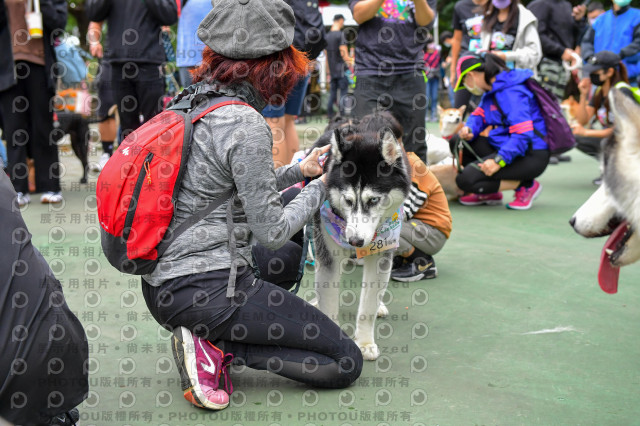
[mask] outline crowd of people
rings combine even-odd
[[[610,88],[622,81],[638,86],[637,57],[640,51],[640,27],[637,20],[638,10],[631,7],[628,0],[614,1],[609,6],[595,1],[572,6],[567,0],[534,0],[525,7],[516,0],[461,0],[455,4],[451,31],[442,32],[440,76],[449,92],[449,101],[453,107],[466,106],[470,117],[458,137],[468,142],[463,144],[454,139],[451,145],[463,146],[463,165],[478,164],[479,168],[466,168],[456,177],[456,183],[465,194],[459,200],[463,205],[502,204],[502,190],[515,188],[515,199],[505,206],[512,209],[529,209],[542,188],[535,178],[544,172],[546,165],[571,160],[571,156],[549,150],[543,114],[539,110],[534,94],[527,86],[526,80],[533,78],[566,106],[566,119],[570,122],[577,149],[597,158],[602,140],[612,133],[613,118],[608,107],[607,95]],[[550,152],[549,159],[540,158],[536,167],[530,168],[531,163],[525,160],[538,150]],[[505,63],[500,65],[502,74],[480,74],[487,64],[493,69],[497,58]],[[525,104],[507,102],[504,95],[517,93],[529,99]],[[434,56],[427,45],[425,56],[425,68],[432,69],[427,62]],[[462,64],[475,64],[476,69],[470,71]],[[488,186],[475,184],[480,181],[493,182]],[[460,79],[466,69],[469,76]],[[598,177],[593,183],[601,183]]]
[[[543,189],[538,179],[548,165],[571,158],[552,150],[551,131],[532,79],[561,101],[574,101],[569,118],[578,149],[597,159],[602,140],[612,134],[615,121],[606,96],[619,81],[637,86],[640,75],[640,10],[629,7],[630,0],[613,0],[611,5],[594,1],[574,6],[567,0],[534,0],[525,7],[519,0],[460,0],[455,5],[451,28],[439,34],[432,28],[437,9],[435,0],[348,0],[349,9],[358,27],[357,38],[344,35],[345,16],[337,14],[327,30],[317,4],[302,0],[145,0],[85,0],[90,54],[99,59],[96,115],[102,148],[98,171],[107,165],[117,144],[164,109],[167,103],[168,55],[167,26],[177,25],[177,74],[184,88],[211,85],[242,100],[244,106],[234,108],[233,117],[216,109],[194,124],[192,152],[177,196],[174,226],[197,212],[199,199],[214,199],[235,186],[238,198],[227,202],[227,215],[214,212],[170,246],[154,271],[142,277],[143,294],[153,318],[173,331],[174,353],[186,399],[196,406],[217,410],[228,406],[230,389],[218,385],[232,354],[242,363],[318,387],[344,388],[358,378],[363,358],[357,345],[329,318],[287,290],[293,285],[292,270],[280,277],[270,276],[266,266],[270,257],[290,255],[296,268],[302,251],[301,228],[313,217],[327,192],[320,158],[329,147],[308,152],[300,162],[292,161],[300,146],[295,125],[306,95],[312,63],[324,52],[328,65],[328,117],[349,116],[362,132],[390,128],[405,149],[411,170],[412,189],[404,205],[404,223],[390,278],[403,282],[437,277],[434,258],[451,234],[451,215],[442,187],[428,168],[426,122],[438,121],[438,105],[448,101],[455,108],[466,106],[468,118],[450,145],[461,166],[454,181],[463,193],[458,202],[470,206],[502,204],[502,191],[515,191],[507,209],[528,210]],[[30,192],[39,193],[41,203],[63,203],[60,187],[61,172],[50,101],[60,87],[60,61],[55,54],[67,22],[66,0],[39,0],[40,36],[28,0],[0,0],[0,45],[10,60],[0,62],[0,115],[6,148],[6,176],[0,182],[0,198],[21,208],[31,202]],[[86,374],[57,413],[50,409],[16,410],[0,402],[0,415],[16,422],[45,422],[62,414],[60,424],[69,424],[78,417],[71,409],[80,402],[87,389]],[[68,328],[66,346],[75,349],[69,363],[86,361],[86,347],[78,321],[60,300]],[[32,280],[49,283],[42,291],[61,295],[60,286],[26,237],[19,251],[41,267]],[[259,312],[291,319],[277,342],[269,341],[263,324],[252,320]],[[19,213],[3,205],[3,218],[28,233]],[[15,358],[30,360],[28,353],[2,358],[2,368],[16,372]],[[310,342],[302,336],[312,317],[320,338]],[[19,378],[13,377],[0,390],[22,389]],[[29,402],[35,406],[47,395],[42,387]],[[34,187],[30,190],[28,158],[33,159]],[[285,302],[274,307],[267,302],[274,292]],[[203,176],[196,165],[207,164],[216,172]],[[303,190],[280,192],[306,179]],[[205,294],[206,301],[195,309],[191,302]],[[311,357],[316,364],[311,374],[305,365]],[[196,229],[210,238],[193,238]],[[52,322],[32,312],[29,318]],[[229,219],[237,230],[228,231]],[[215,367],[216,375],[202,365]],[[239,339],[237,329],[247,331]]]

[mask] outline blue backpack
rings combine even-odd
[[[534,95],[537,101],[544,120],[547,133],[545,137],[539,130],[534,128],[534,133],[546,142],[552,155],[557,155],[565,152],[575,147],[576,143],[573,133],[561,110],[560,104],[555,96],[532,78],[525,80],[525,85]],[[505,115],[497,101],[496,106],[503,117],[503,122]]]
[[[89,55],[81,49],[70,42],[69,38],[66,34],[58,45],[54,47],[56,57],[58,64],[58,74],[62,81],[62,83],[68,86],[80,83],[85,80],[87,73],[87,68],[84,61],[84,57]]]

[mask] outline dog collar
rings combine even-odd
[[[396,249],[399,245],[399,241],[403,215],[403,208],[401,205],[398,209],[392,216],[385,219],[378,228],[372,240],[365,245],[365,247],[359,248],[354,247],[348,243],[345,232],[346,228],[346,221],[335,213],[331,208],[327,199],[320,208],[321,221],[326,231],[337,245],[346,249],[356,250],[356,254],[358,258],[392,249]]]

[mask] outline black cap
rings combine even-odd
[[[456,84],[454,88],[454,92],[459,90],[463,85],[463,81],[467,73],[471,71],[484,71],[484,63],[481,57],[473,55],[462,56],[458,61],[456,71],[457,71],[458,79]]]
[[[589,75],[599,70],[603,69],[616,68],[622,60],[619,55],[613,52],[609,51],[601,51],[596,54],[592,56],[588,59],[583,67],[582,71],[583,77]]]

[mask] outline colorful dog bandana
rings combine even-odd
[[[355,249],[358,258],[392,249],[396,249],[399,245],[400,232],[402,223],[403,211],[402,205],[390,218],[385,219],[378,228],[372,240],[365,247],[359,248],[353,246],[348,243],[345,233],[346,227],[346,221],[334,213],[331,208],[328,200],[323,203],[320,209],[321,220],[327,232],[336,244],[345,249]]]

